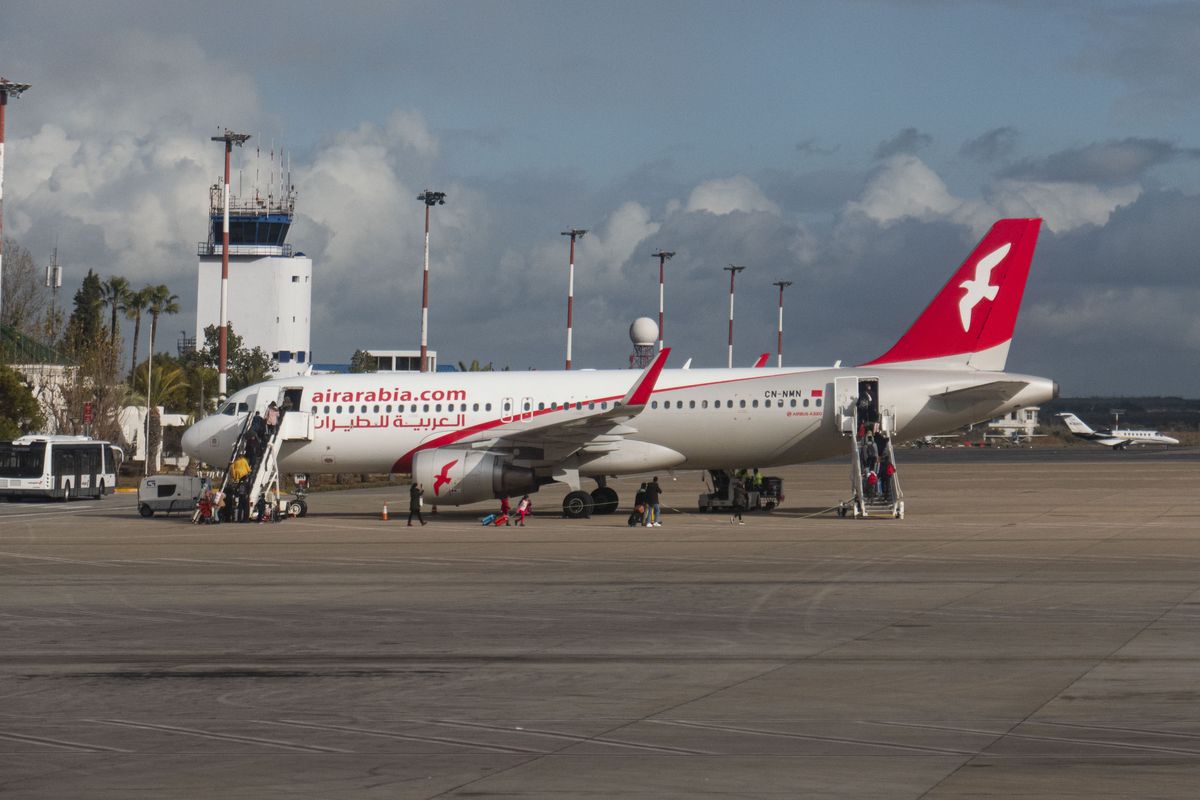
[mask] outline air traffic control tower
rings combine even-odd
[[[310,339],[312,261],[302,253],[295,253],[286,239],[294,217],[295,187],[280,185],[264,196],[255,190],[252,198],[231,195],[230,204],[228,321],[234,334],[242,338],[244,348],[260,347],[275,361],[277,378],[303,374],[313,361]],[[210,187],[210,219],[208,241],[198,243],[198,270],[196,342],[203,344],[205,326],[219,326],[224,212],[221,181]]]

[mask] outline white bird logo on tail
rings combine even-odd
[[[1002,261],[1011,249],[1011,243],[1007,243],[981,258],[976,264],[974,279],[963,281],[960,285],[965,291],[959,302],[959,311],[964,332],[969,330],[973,308],[982,300],[994,300],[999,290],[999,286],[990,284],[991,271]]]

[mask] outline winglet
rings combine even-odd
[[[768,361],[769,357],[769,353],[763,352],[759,357],[755,363],[754,362],[753,368],[760,368],[765,367]]]
[[[646,368],[641,375],[621,401],[619,406],[641,406],[645,405],[653,391],[660,374],[665,364],[666,359],[670,352],[671,348],[664,348]]]

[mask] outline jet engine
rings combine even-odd
[[[412,470],[413,479],[424,487],[426,502],[443,505],[461,505],[495,498],[499,496],[512,496],[536,491],[542,483],[549,482],[549,478],[539,480],[532,469],[513,466],[503,454],[459,448],[441,448],[419,452],[414,456]]]

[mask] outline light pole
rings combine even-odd
[[[735,278],[736,274],[744,270],[745,266],[730,265],[722,269],[730,272],[730,294],[729,317],[728,340],[728,367],[732,369],[733,354],[734,308],[734,300]]]
[[[664,271],[665,261],[673,257],[676,253],[662,250],[651,255],[659,259],[659,305],[658,326],[659,330],[658,343],[658,351],[661,352],[664,346]]]
[[[14,83],[0,77],[0,319],[2,319],[2,303],[3,299],[2,288],[3,270],[2,266],[3,250],[3,189],[5,110],[9,96],[19,97],[22,93],[30,88],[31,84]]]
[[[218,393],[220,400],[224,400],[227,394],[228,289],[229,267],[230,199],[230,165],[232,148],[235,143],[240,147],[251,137],[247,134],[240,134],[226,128],[222,136],[213,136],[210,140],[224,142],[223,226],[222,241],[222,270],[220,300],[219,359]]]
[[[417,199],[423,201],[425,205],[424,254],[424,261],[420,347],[420,372],[428,372],[427,349],[428,301],[429,267],[430,221],[430,209],[435,205],[445,205],[446,193],[439,191],[433,191],[426,189]]]
[[[573,315],[573,286],[575,242],[577,238],[581,238],[587,233],[586,229],[572,228],[560,234],[570,237],[570,252],[567,310],[567,328],[566,351],[565,370],[571,370],[572,360],[572,337]]]
[[[782,350],[783,328],[783,314],[784,302],[783,304],[784,289],[794,283],[790,281],[779,281],[772,284],[779,287],[778,335],[777,344],[777,366],[782,368]]]

